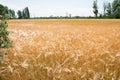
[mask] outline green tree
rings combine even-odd
[[[7,31],[8,23],[7,25],[8,13],[8,8],[7,7],[0,4],[0,18],[1,16],[0,20],[1,18],[0,25],[0,63],[2,61],[3,57],[6,53],[5,49],[11,47],[12,47],[12,43],[8,37],[9,33],[9,31]]]
[[[107,10],[107,14],[109,17],[112,13],[112,8],[111,3],[108,3],[107,8],[106,12]]]
[[[22,19],[22,11],[18,10],[17,14],[19,19]]]
[[[18,10],[17,15],[18,13],[18,18],[21,19],[21,18],[28,19],[30,18],[30,13],[28,7],[24,8],[22,11]]]
[[[97,18],[98,16],[98,9],[97,0],[95,0],[93,3],[93,13],[94,13]]]
[[[9,9],[8,12],[10,16],[10,18],[15,18],[15,11],[11,9]]]
[[[29,9],[27,6],[25,9],[24,7],[23,14],[23,15],[25,19],[29,19],[30,18],[30,14]]]
[[[23,9],[22,14],[22,18],[26,18],[26,14],[25,9]]]
[[[2,6],[4,5],[0,4],[0,18],[6,18],[6,15],[8,18],[8,7],[6,6]]]
[[[0,6],[0,16],[2,16],[4,7],[1,3]]]
[[[120,18],[120,0],[114,0],[112,5],[113,9],[113,14],[115,18]]]

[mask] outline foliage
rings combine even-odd
[[[28,7],[27,7],[23,9],[23,11],[18,10],[17,15],[18,13],[18,18],[20,19],[24,18],[25,19],[29,19],[30,17],[30,13]]]
[[[120,0],[114,0],[112,3],[108,2],[104,2],[103,5],[103,14],[100,14],[99,17],[102,18],[120,18]],[[98,13],[98,11],[97,0],[95,0],[93,3],[93,8],[94,10],[93,11],[96,17],[97,17]],[[102,15],[104,16],[101,16]]]
[[[10,9],[7,6],[3,6],[2,4],[0,4],[0,16],[2,16],[2,17],[0,17],[1,19],[2,17],[6,17],[6,18],[15,18],[15,11],[14,10]],[[6,15],[8,16],[6,17]],[[2,16],[3,15],[3,16]]]
[[[108,4],[107,2],[103,4],[104,12],[102,13],[104,13],[102,18],[113,18],[112,11],[112,6],[110,2]]]
[[[12,43],[8,37],[9,33],[9,31],[7,31],[8,24],[7,23],[7,19],[9,18],[8,9],[8,8],[1,5],[0,6],[1,19],[0,26],[0,62],[1,62],[3,57],[6,53],[5,49],[11,47],[12,47]]]
[[[113,7],[113,14],[115,18],[120,18],[120,0],[114,0],[112,5]]]
[[[10,18],[15,18],[15,11],[11,9],[9,9],[8,12],[10,16]]]
[[[93,3],[93,8],[94,10],[93,11],[96,17],[98,16],[98,11],[97,0],[95,0]]]
[[[30,15],[28,7],[27,7],[23,10],[24,12],[24,18],[28,19],[29,17],[30,19]]]
[[[107,15],[111,15],[112,13],[112,8],[111,3],[108,3],[107,8]]]
[[[19,19],[23,18],[22,17],[22,13],[19,9],[17,13]]]
[[[7,31],[7,28],[8,26],[6,21],[2,21],[0,24],[0,48],[7,48],[11,47],[11,42],[8,37],[9,33],[9,31]]]

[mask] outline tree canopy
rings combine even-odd
[[[7,6],[3,6],[1,3],[0,5],[0,16],[5,16],[6,15],[10,18],[15,18],[15,11],[11,9],[10,10]]]
[[[28,7],[25,7],[22,11],[18,10],[17,15],[18,13],[18,18],[20,19],[24,18],[22,19],[29,19],[30,18],[30,14],[29,9]]]
[[[120,0],[114,0],[112,5],[113,7],[113,14],[115,18],[120,18]]]

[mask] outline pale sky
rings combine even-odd
[[[2,4],[7,6],[12,9],[13,9],[17,12],[19,10],[21,10],[28,6],[32,17],[41,16],[41,17],[48,16],[52,16],[50,15],[57,16],[66,16],[66,13],[71,14],[73,15],[71,16],[91,16],[95,15],[93,13],[93,7],[92,9],[93,1],[95,0],[0,0],[0,4]],[[100,13],[104,12],[102,11],[103,9],[103,3],[106,1],[112,2],[114,0],[98,0],[98,4],[99,12]]]

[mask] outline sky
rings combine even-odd
[[[26,7],[28,7],[30,12],[31,17],[43,17],[48,16],[46,17],[53,16],[65,16],[69,14],[71,14],[73,16],[94,16],[93,11],[93,7],[92,9],[93,3],[94,0],[0,0],[0,4],[1,4],[8,6],[10,9],[14,9],[16,13],[18,10],[22,10]],[[98,0],[98,4],[99,12],[100,13],[104,12],[102,11],[103,9],[103,3],[106,2],[111,2],[114,0]]]

